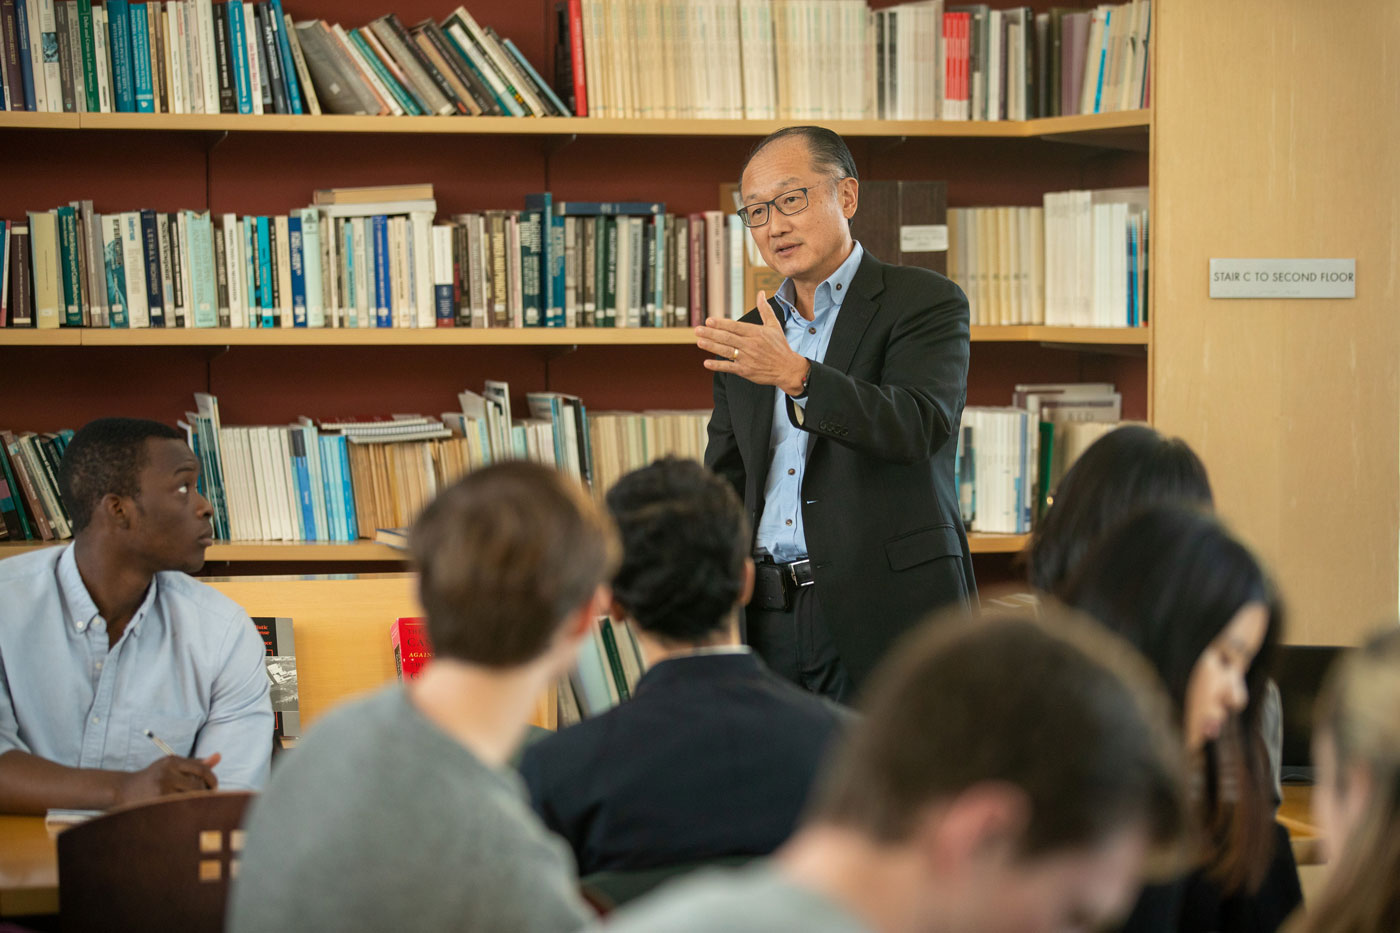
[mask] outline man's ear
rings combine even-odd
[[[848,220],[854,217],[858,208],[858,179],[848,177],[841,180],[838,184],[838,195],[843,215]]]
[[[940,874],[955,875],[989,859],[996,860],[1013,858],[1020,844],[1030,819],[1030,803],[1023,790],[1003,782],[985,782],[974,786],[920,816],[916,831],[919,846]]]
[[[100,520],[99,516],[105,516],[108,523],[113,527],[125,529],[129,527],[134,511],[134,501],[129,497],[125,497],[109,492],[100,499],[94,511],[94,519]]]

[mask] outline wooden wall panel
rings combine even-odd
[[[1297,0],[1182,1],[1154,6],[1157,76],[1154,82],[1156,167],[1154,271],[1157,304],[1155,414],[1159,428],[1185,437],[1207,461],[1223,517],[1271,564],[1293,609],[1290,640],[1306,643],[1352,642],[1397,611],[1400,460],[1400,284],[1400,182],[1394,166],[1400,147],[1400,85],[1392,65],[1400,56],[1400,6],[1389,0],[1365,0],[1344,7]],[[1212,301],[1208,296],[1208,260],[1213,257],[1355,257],[1358,295],[1354,300]]]

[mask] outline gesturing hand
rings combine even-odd
[[[766,293],[759,290],[756,304],[762,323],[756,324],[707,317],[705,325],[696,328],[697,346],[721,358],[704,360],[705,367],[713,371],[732,373],[759,385],[777,386],[790,395],[796,396],[802,392],[802,382],[810,365],[809,361],[790,348],[782,325],[768,303]]]

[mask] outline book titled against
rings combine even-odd
[[[391,625],[390,638],[393,651],[397,676],[400,681],[416,679],[433,655],[424,619],[412,617],[401,617]]]
[[[252,620],[263,640],[266,652],[265,664],[270,683],[271,700],[275,719],[275,736],[284,739],[298,739],[301,734],[297,666],[292,618],[283,617],[254,617]]]

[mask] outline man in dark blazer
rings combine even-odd
[[[719,357],[704,361],[714,376],[714,407],[704,463],[735,485],[756,527],[757,587],[746,614],[748,641],[774,670],[808,689],[846,701],[898,636],[929,610],[950,604],[971,604],[977,597],[969,551],[959,514],[954,471],[956,440],[965,397],[970,334],[968,302],[960,288],[936,272],[882,263],[851,238],[849,223],[857,208],[858,186],[853,158],[839,135],[818,126],[782,129],[758,144],[743,171],[741,215],[767,263],[787,278],[772,300],[759,293],[757,307],[737,322],[710,318],[697,331],[697,345]]]
[[[628,620],[649,666],[629,701],[526,748],[520,766],[534,806],[546,825],[572,846],[581,874],[682,865],[723,856],[769,854],[787,839],[795,826],[821,759],[849,714],[835,704],[805,692],[772,673],[738,639],[737,613],[752,588],[751,536],[741,503],[725,482],[693,461],[667,459],[627,475],[606,497],[623,539],[623,562],[613,583],[613,618]]]

